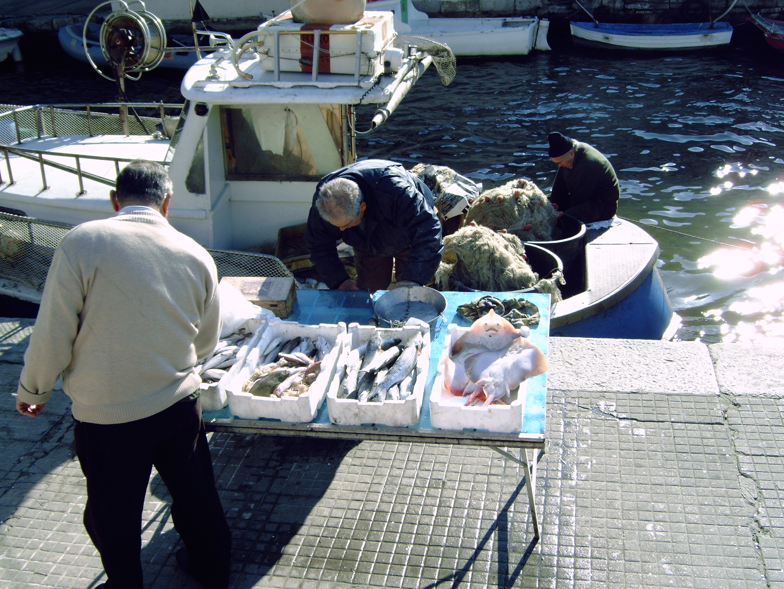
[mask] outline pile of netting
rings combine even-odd
[[[465,223],[471,222],[497,230],[505,229],[516,236],[522,241],[551,241],[559,213],[550,203],[548,197],[532,182],[521,179],[511,181],[501,186],[482,192],[472,203],[466,215]]]
[[[426,164],[418,164],[408,171],[420,178],[432,191],[436,208],[443,219],[448,219],[462,214],[467,208],[470,202],[474,201],[479,195],[481,190],[481,184],[476,183],[445,166],[437,166]]]
[[[466,288],[496,292],[521,290],[533,287],[541,292],[548,292],[554,295],[553,301],[560,300],[560,294],[555,283],[561,276],[540,279],[539,275],[530,266],[525,257],[525,248],[518,237],[509,233],[498,233],[487,227],[471,224],[444,238],[444,252],[441,263],[435,275],[436,287],[440,290],[466,290]]]

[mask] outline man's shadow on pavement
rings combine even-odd
[[[252,587],[277,563],[290,540],[297,534],[314,507],[326,493],[343,458],[360,442],[356,441],[295,438],[291,437],[213,433],[210,440],[216,483],[232,534],[232,589]],[[150,483],[151,496],[161,502],[160,507],[145,513],[143,536],[149,542],[143,547],[142,558],[146,585],[154,589],[174,587],[195,588],[200,586],[177,567],[174,554],[182,545],[172,526],[170,511],[171,497],[157,472]]]

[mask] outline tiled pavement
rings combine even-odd
[[[211,437],[217,480],[234,536],[233,588],[270,587],[312,588],[347,587],[625,587],[784,588],[784,461],[778,445],[784,443],[784,400],[779,379],[784,372],[784,355],[777,349],[677,343],[551,339],[547,421],[548,450],[539,463],[536,497],[542,525],[542,539],[534,543],[522,468],[487,448],[216,434]],[[65,395],[59,393],[36,420],[16,414],[10,393],[0,408],[2,451],[0,458],[0,587],[11,589],[40,587],[87,588],[104,581],[101,563],[80,522],[86,489],[72,447],[72,424]],[[174,564],[178,538],[171,524],[168,493],[156,474],[152,475],[144,522],[143,555],[147,586],[154,589],[198,587]],[[0,390],[14,392],[30,321],[0,321]]]

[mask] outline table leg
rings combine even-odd
[[[495,446],[490,447],[501,455],[526,467],[526,485],[528,494],[530,510],[534,529],[534,537],[539,540],[540,536],[535,499],[536,476],[538,460],[536,455],[530,456],[527,449],[521,448],[521,454],[519,459],[515,456]]]

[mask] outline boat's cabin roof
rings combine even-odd
[[[395,37],[393,13],[367,11],[359,22],[349,25],[335,25],[321,32],[292,21],[288,12],[259,26],[257,30],[235,41],[235,47],[224,47],[202,59],[189,69],[183,79],[181,91],[186,99],[196,102],[229,105],[271,103],[343,104],[347,105],[387,103],[416,60],[408,56],[408,48],[395,48],[393,41]],[[320,65],[313,74],[314,54]]]

